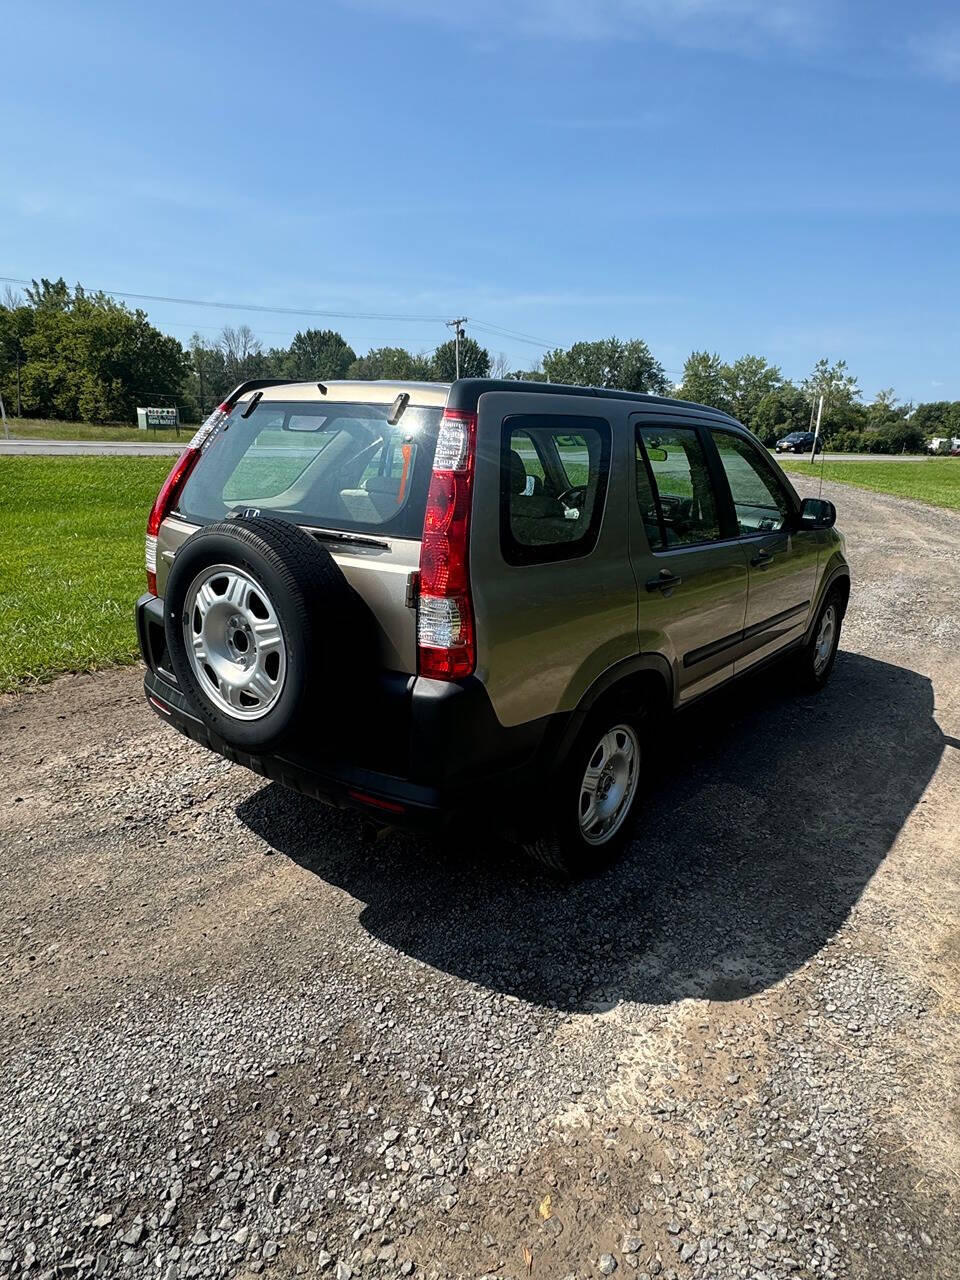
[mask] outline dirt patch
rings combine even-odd
[[[628,1273],[686,1277],[952,1277],[960,1274],[960,673],[960,516],[827,485],[848,536],[855,586],[833,681],[820,697],[796,697],[774,674],[719,696],[678,721],[647,784],[647,803],[624,861],[607,876],[564,888],[479,831],[455,862],[442,845],[393,837],[364,847],[356,823],[206,754],[149,715],[134,669],[70,678],[0,703],[5,785],[0,796],[0,872],[8,908],[0,920],[0,1273],[142,1276],[363,1275],[558,1277]]]

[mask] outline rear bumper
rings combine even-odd
[[[518,790],[540,781],[549,767],[551,745],[560,738],[567,716],[507,728],[498,722],[484,686],[476,679],[447,683],[387,672],[381,673],[368,732],[356,735],[363,745],[334,743],[322,752],[298,748],[253,755],[224,742],[199,716],[179,688],[167,658],[161,600],[146,594],[136,604],[138,643],[147,668],[144,685],[148,703],[158,716],[184,735],[224,757],[292,789],[338,807],[353,808],[379,823],[422,831],[437,830],[459,814],[482,811],[487,818],[509,820]]]

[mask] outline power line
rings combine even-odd
[[[154,295],[104,288],[95,288],[84,286],[87,292],[103,293],[109,296],[141,301],[205,307],[226,310],[235,310],[341,319],[359,319],[401,322],[428,322],[445,323],[444,315],[337,311],[302,308],[273,306],[262,304],[215,301],[162,295]],[[28,286],[32,284],[32,280],[0,276],[0,282]]]
[[[137,292],[85,286],[89,292],[98,292],[114,297],[140,301],[204,307],[217,309],[326,318],[402,322],[448,323],[445,315],[403,313],[355,312],[274,306],[263,304],[205,300],[163,295],[151,295]],[[561,345],[484,321],[473,321],[475,326],[494,335],[540,346],[546,349]],[[28,279],[0,276],[0,282],[14,285],[29,286],[34,282]]]
[[[556,342],[550,342],[482,321],[472,320],[474,327],[491,335],[526,343],[547,349],[552,349],[563,345]]]
[[[198,330],[204,330],[218,333],[222,333],[222,326],[184,322],[160,321],[157,326],[163,329],[178,328],[191,331]],[[295,332],[290,329],[278,330],[262,329],[258,326],[256,332],[257,336],[283,337],[289,340],[295,336]],[[360,337],[341,334],[345,341],[352,345],[370,341],[367,336]],[[407,340],[422,343],[435,343],[435,335],[422,335],[418,338]]]

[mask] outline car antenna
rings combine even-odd
[[[317,386],[322,394],[327,394],[327,389],[326,385],[321,382],[317,382]]]
[[[398,423],[410,400],[410,394],[406,392],[400,392],[393,403],[389,414],[387,418],[387,425],[393,426]]]

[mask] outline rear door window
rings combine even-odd
[[[182,515],[200,523],[216,521],[250,508],[307,526],[379,531],[402,537],[420,538],[441,408],[408,406],[397,424],[387,423],[392,404],[260,402],[247,419],[242,402],[205,447],[202,459],[188,480],[178,505]]]
[[[595,545],[601,522],[608,480],[611,436],[609,423],[602,419],[548,415],[517,415],[504,420],[501,439],[501,546],[508,563],[525,564],[564,559],[587,554]]]

